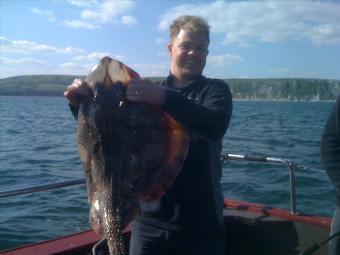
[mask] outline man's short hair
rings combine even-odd
[[[202,32],[205,36],[209,45],[210,39],[209,33],[210,27],[206,21],[202,18],[198,16],[185,15],[179,17],[173,21],[173,22],[170,26],[170,38],[171,42],[176,38],[179,33],[181,29],[186,29],[193,32]]]

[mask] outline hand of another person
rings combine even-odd
[[[148,79],[136,78],[134,79],[133,79],[129,82],[129,86],[127,88],[126,94],[128,101],[135,102],[140,102],[152,104],[160,106],[164,103],[166,95],[165,89]]]
[[[88,96],[91,92],[91,90],[87,84],[83,79],[75,79],[72,84],[68,86],[66,91],[64,92],[64,96],[66,97],[70,104],[75,105],[79,105],[79,96]]]

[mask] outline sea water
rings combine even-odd
[[[304,167],[296,168],[297,194],[297,207],[299,212],[308,213],[324,216],[331,216],[335,203],[335,192],[320,162],[319,148],[321,135],[327,118],[334,103],[328,102],[236,101],[235,100],[232,119],[223,141],[223,153],[228,153],[275,157],[289,160]],[[10,97],[0,96],[0,191],[16,189],[26,187],[82,178],[84,177],[76,146],[76,123],[69,110],[66,100],[61,97]],[[25,244],[49,239],[88,229],[88,207],[85,186],[80,185],[61,189],[0,199],[0,250]],[[288,168],[284,165],[238,161],[228,161],[223,164],[222,184],[225,197],[232,199],[254,202],[289,209],[290,205]]]

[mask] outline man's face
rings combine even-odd
[[[171,67],[171,72],[175,77],[181,81],[188,82],[197,75],[201,75],[206,63],[206,60],[208,52],[208,42],[204,34],[199,32],[193,32],[181,29],[178,35],[168,46],[168,50],[172,60]]]

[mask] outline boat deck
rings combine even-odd
[[[229,200],[225,200],[224,219],[225,222],[227,255],[238,254],[243,255],[295,255],[311,245],[324,239],[329,235],[331,220],[332,219],[306,215],[292,215],[289,211],[282,209],[267,207],[259,204]],[[90,255],[92,248],[101,238],[91,230],[82,232],[59,238],[0,252],[1,255],[25,255],[29,254],[40,255],[52,254],[59,255]],[[318,255],[325,255],[327,252],[327,246],[325,246],[313,254]],[[128,227],[125,232],[125,238],[127,245],[130,237],[130,228]]]

